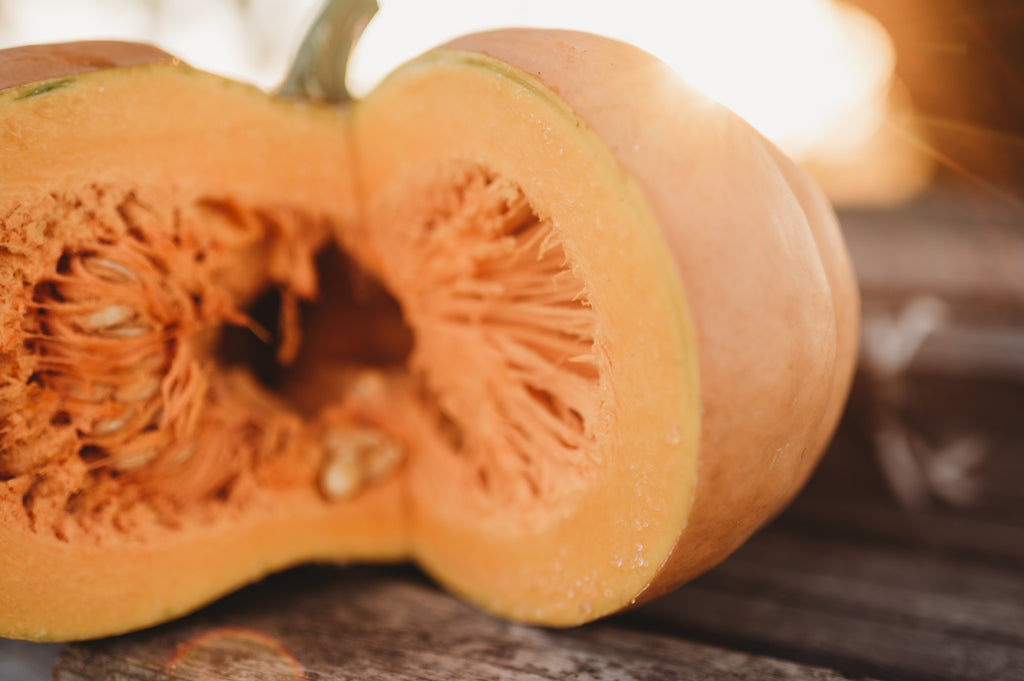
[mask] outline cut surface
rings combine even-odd
[[[336,111],[271,100],[261,93],[168,62],[61,76],[52,88],[28,84],[0,92],[0,178],[0,449],[0,628],[4,635],[32,638],[71,638],[123,631],[178,614],[280,566],[311,559],[396,559],[406,554],[402,472],[405,450],[401,435],[385,427],[409,400],[385,367],[368,367],[383,384],[366,396],[346,385],[326,385],[306,412],[282,397],[281,387],[265,383],[263,354],[287,364],[302,345],[300,307],[313,304],[321,284],[349,275],[348,271],[317,270],[316,256],[329,246],[334,229],[353,220],[354,206],[344,118]],[[382,448],[358,447],[355,489],[338,491],[344,453],[370,428]],[[278,301],[273,316],[263,315],[260,302],[272,294]],[[384,305],[387,315],[404,331],[397,310]],[[295,166],[280,166],[281,155],[295,160]]]
[[[441,51],[426,56],[397,72],[352,112],[362,218],[352,240],[370,244],[368,266],[391,284],[418,336],[413,361],[468,447],[454,451],[443,442],[426,441],[410,460],[411,536],[415,558],[450,587],[490,609],[518,619],[562,625],[578,623],[620,608],[644,589],[670,551],[691,503],[699,417],[692,331],[675,269],[640,191],[622,171],[608,148],[553,94],[519,71],[471,53]],[[445,233],[458,234],[460,247],[435,260],[425,257]],[[375,244],[395,233],[408,245],[394,252]],[[478,241],[488,231],[511,234],[498,243]],[[460,188],[457,194],[436,191],[438,185]],[[421,282],[418,293],[407,301],[402,296]]]
[[[5,448],[0,467],[12,490],[30,485],[22,498],[26,519],[35,532],[51,532],[66,541],[80,531],[99,539],[114,528],[149,533],[148,522],[170,527],[181,522],[182,509],[212,498],[227,499],[243,494],[247,476],[306,478],[315,462],[305,457],[299,420],[272,399],[251,399],[255,387],[244,374],[220,369],[210,352],[222,324],[253,325],[239,308],[255,287],[269,284],[272,244],[282,239],[292,240],[298,269],[309,266],[312,251],[325,235],[324,227],[294,212],[267,209],[245,212],[224,199],[203,198],[185,206],[142,192],[93,186],[71,195],[47,195],[37,202],[25,201],[18,208],[36,224],[50,225],[50,235],[40,249],[6,263],[24,276],[21,287],[26,313],[21,330],[21,354],[14,335],[5,355],[20,368],[9,380],[1,432]],[[279,282],[291,295],[310,294],[315,282],[297,278]],[[290,462],[281,472],[281,457]]]
[[[278,565],[317,558],[394,558],[410,550],[414,508],[406,490],[412,469],[450,472],[433,490],[465,518],[540,527],[575,509],[602,467],[597,433],[608,396],[596,350],[598,324],[588,293],[549,216],[539,216],[517,183],[484,165],[457,157],[431,160],[395,177],[367,220],[355,220],[342,117],[315,110],[313,121],[246,90],[170,64],[90,73],[26,100],[9,97],[5,114],[36,150],[64,149],[14,159],[0,202],[4,237],[0,277],[9,301],[3,312],[3,388],[0,392],[0,539],[25,550],[67,557],[45,559],[55,569],[90,556],[115,570],[100,587],[70,595],[71,609],[104,599],[117,585],[130,584],[132,602],[103,621],[53,621],[44,611],[70,594],[39,589],[47,571],[20,575],[5,604],[11,635],[65,638],[120,630],[183,610]],[[156,111],[159,98],[187,96],[230,111],[205,136],[220,146],[194,158],[166,146],[168,140],[197,131]],[[92,135],[97,148],[75,151],[63,126],[25,124],[40,111],[63,112],[102,91],[105,99],[81,116],[76,136]],[[253,164],[276,144],[315,167],[336,166],[329,175],[286,179]],[[249,125],[274,126],[280,116],[298,116],[303,126],[250,149],[248,159],[230,156],[250,140]],[[297,545],[247,545],[257,534],[291,522],[308,524]],[[238,557],[209,570],[195,555],[231,537]],[[114,141],[104,127],[117,115],[148,121]],[[70,173],[46,173],[58,160],[77,159]],[[166,572],[144,574],[170,554]]]

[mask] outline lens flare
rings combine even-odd
[[[863,11],[827,0],[715,0],[683,0],[669,5],[659,0],[632,0],[627,10],[619,3],[596,3],[585,0],[512,1],[499,4],[460,0],[425,3],[414,0],[386,0],[353,54],[349,81],[354,93],[364,93],[396,65],[437,43],[470,31],[512,25],[572,28],[594,32],[634,43],[661,58],[693,86],[732,109],[797,159],[812,155],[841,156],[857,149],[876,132],[883,120],[894,67],[894,49],[885,28]]]

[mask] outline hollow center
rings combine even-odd
[[[417,475],[433,475],[438,494],[475,497],[495,512],[546,506],[575,488],[597,463],[593,435],[604,393],[595,345],[596,323],[584,284],[575,276],[552,222],[537,214],[516,184],[472,163],[446,162],[403,174],[366,209],[365,222],[348,228],[337,246],[330,222],[290,206],[243,206],[229,197],[203,197],[187,202],[135,190],[91,187],[61,209],[67,229],[34,278],[27,279],[23,339],[3,360],[14,365],[12,387],[0,394],[0,475],[29,528],[67,538],[77,534],[145,534],[153,524],[173,529],[189,517],[208,518],[283,490],[305,490],[332,504],[397,475],[407,457],[421,457]]]
[[[315,260],[318,285],[316,299],[305,301],[290,299],[278,286],[270,285],[245,310],[250,326],[228,325],[221,330],[217,348],[218,363],[227,368],[242,368],[252,373],[266,390],[286,398],[290,406],[309,419],[340,398],[337,392],[318,387],[325,375],[366,370],[393,373],[407,367],[414,341],[412,330],[404,322],[399,303],[379,282],[332,243],[318,253]]]

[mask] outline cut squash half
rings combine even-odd
[[[835,218],[820,192],[781,154],[732,114],[683,84],[655,58],[625,44],[571,31],[507,30],[464,37],[402,66],[366,98],[343,108],[280,99],[190,68],[151,48],[115,43],[84,43],[0,51],[0,635],[41,640],[87,638],[127,631],[181,615],[274,570],[308,561],[415,561],[447,587],[492,612],[521,621],[559,626],[583,623],[663,593],[719,562],[787,503],[808,477],[836,425],[852,379],[858,310],[856,287]]]

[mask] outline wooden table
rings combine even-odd
[[[965,680],[1024,679],[1024,528],[1019,520],[981,509],[970,513],[939,508],[910,513],[893,505],[871,453],[853,442],[843,442],[832,453],[797,504],[714,571],[669,596],[627,614],[574,630],[552,631],[511,624],[484,615],[434,587],[412,569],[304,568],[274,577],[185,620],[139,634],[64,648],[53,676],[59,681],[111,678],[126,679],[297,679],[400,679],[840,679],[847,676],[897,680]],[[1008,397],[1024,406],[1024,388]]]
[[[865,291],[867,319],[897,328],[907,307],[936,294],[949,305],[941,324],[922,340],[910,360],[893,369],[882,355],[867,358],[841,432],[809,486],[790,509],[716,569],[670,595],[631,612],[576,629],[556,631],[511,624],[485,615],[442,592],[411,568],[306,567],[272,577],[183,620],[133,635],[63,647],[52,673],[57,681],[93,679],[316,679],[652,679],[821,679],[870,678],[896,681],[1024,679],[1024,360],[1024,345],[1017,345],[1024,302],[1024,256],[1003,274],[991,269],[1024,246],[1020,217],[1002,212],[951,214],[941,203],[915,206],[912,213],[850,213],[844,218]],[[955,225],[985,221],[987,236],[949,254],[943,249],[965,236]],[[53,655],[54,648],[11,647],[9,655]],[[946,253],[942,268],[934,267],[935,253]]]

